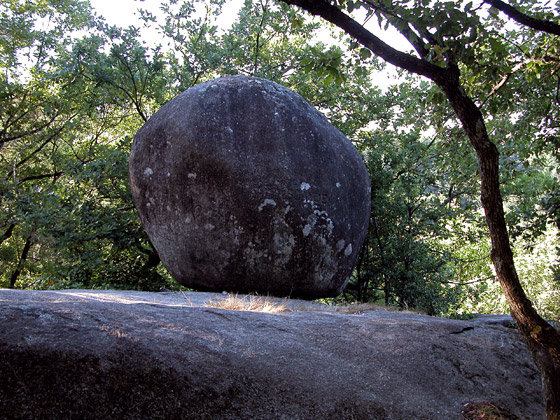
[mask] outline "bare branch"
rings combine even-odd
[[[15,164],[12,170],[11,169],[6,177],[10,177],[13,173],[15,169],[20,167],[27,162],[34,156],[38,153],[47,145],[53,141],[63,130],[66,126],[66,123],[70,122],[74,118],[79,114],[76,113],[69,117],[67,121],[63,124],[53,133],[48,137],[32,152],[27,156]]]
[[[18,184],[21,184],[28,181],[44,179],[48,178],[52,178],[55,179],[64,174],[64,171],[57,171],[57,172],[46,174],[37,175],[31,176],[26,177],[20,180],[19,180]]]
[[[53,123],[59,115],[57,114],[56,114],[49,120],[35,129],[21,132],[13,135],[4,137],[0,139],[0,145],[2,145],[11,141],[17,140],[23,137],[35,134],[41,131]]]
[[[551,21],[543,20],[532,17],[520,11],[514,7],[500,0],[483,0],[484,2],[501,11],[509,17],[517,22],[534,29],[556,35],[560,35],[560,25],[557,24]]]
[[[479,108],[482,108],[492,96],[498,92],[507,82],[511,76],[515,73],[519,71],[525,66],[526,62],[522,62],[514,66],[510,72],[506,73],[498,83],[493,87],[492,91],[488,94],[484,100],[480,105]]]

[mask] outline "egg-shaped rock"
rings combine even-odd
[[[370,181],[365,165],[353,144],[321,114],[296,93],[268,80],[243,76],[230,76],[199,84],[187,90],[170,101],[151,117],[135,136],[130,157],[130,176],[132,195],[144,228],[165,266],[176,281],[185,286],[199,290],[247,292],[312,299],[339,295],[347,283],[355,264],[367,230],[370,206]]]

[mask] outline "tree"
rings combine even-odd
[[[355,273],[345,291],[345,296],[349,295],[359,301],[383,301],[386,305],[395,304],[403,308],[419,308],[430,314],[446,314],[455,303],[455,297],[461,289],[448,287],[448,278],[452,277],[454,267],[443,240],[449,238],[448,222],[456,211],[448,204],[449,198],[440,192],[449,188],[450,178],[445,167],[438,165],[441,159],[440,142],[435,134],[427,137],[423,134],[429,126],[429,119],[417,119],[417,109],[422,106],[421,101],[424,84],[416,85],[410,80],[388,90],[381,98],[385,110],[372,117],[370,122],[353,136],[369,170],[372,184],[370,224]]]
[[[117,287],[134,287],[153,290],[165,282],[157,272],[159,258],[149,243],[134,212],[128,189],[127,153],[133,134],[154,109],[163,103],[161,54],[155,50],[152,55],[139,43],[136,29],[123,30],[108,27],[94,18],[88,3],[71,1],[24,2],[12,1],[0,4],[3,34],[0,38],[0,58],[2,85],[0,96],[0,262],[0,280],[10,287],[65,287],[76,285],[88,287],[101,286],[110,282]]]
[[[336,25],[378,56],[395,66],[430,79],[442,90],[477,155],[479,176],[481,181],[481,197],[492,245],[491,256],[497,276],[504,291],[514,319],[542,375],[546,414],[548,419],[560,420],[560,334],[536,312],[521,286],[515,267],[506,222],[499,177],[499,150],[490,139],[482,110],[468,94],[461,78],[463,69],[477,66],[477,58],[473,51],[477,38],[488,37],[494,40],[495,46],[491,52],[495,55],[500,53],[500,31],[485,25],[481,12],[474,9],[472,3],[415,1],[379,1],[359,0],[333,3],[327,0],[281,0],[288,4],[295,5]],[[414,49],[414,54],[404,53],[394,49],[367,30],[347,13],[359,8],[364,8],[369,16],[375,15],[382,24],[393,26],[408,40]],[[546,21],[547,25],[538,29],[557,28],[552,22]],[[515,20],[526,17],[526,13],[513,14]],[[525,24],[543,19],[520,20]],[[494,5],[498,4],[503,6],[503,2],[488,2]],[[499,90],[500,86],[496,85],[493,90]],[[546,55],[539,59],[546,60]]]
[[[0,227],[6,228],[2,236],[2,243],[11,242],[15,263],[11,268],[8,285],[13,286],[22,272],[31,248],[36,242],[38,229],[37,220],[29,210],[38,208],[35,198],[47,193],[48,189],[55,187],[62,173],[60,158],[69,132],[81,124],[78,117],[83,106],[74,100],[80,84],[75,78],[51,71],[53,56],[69,46],[71,34],[90,25],[86,5],[82,2],[61,1],[56,4],[12,1],[2,3],[0,17],[3,34],[0,38],[0,61],[2,88],[0,95]],[[37,19],[42,19],[44,28],[38,29]]]

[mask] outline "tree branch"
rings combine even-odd
[[[9,137],[6,136],[0,139],[0,146],[11,141],[19,139],[23,137],[35,134],[41,131],[53,123],[60,114],[56,114],[49,120],[35,129],[21,132],[16,134]],[[7,130],[3,130],[4,133]]]
[[[397,50],[385,43],[335,6],[331,4],[326,0],[317,1],[311,0],[280,0],[287,4],[299,6],[313,15],[319,16],[337,26],[354,37],[358,42],[389,63],[409,71],[426,77],[437,83],[445,83],[450,77],[450,72],[446,69],[435,65],[406,53]]]
[[[24,266],[24,264],[27,259],[28,254],[31,247],[34,234],[32,232],[27,238],[23,249],[17,265],[11,275],[9,284],[9,288],[14,288],[16,282],[19,277]]]
[[[500,0],[482,0],[486,3],[506,14],[510,18],[524,25],[534,29],[556,35],[560,35],[560,25],[550,21],[534,18],[518,10],[514,7]]]
[[[364,0],[365,3],[371,7],[372,9],[380,11],[393,25],[408,41],[415,49],[419,56],[424,59],[429,54],[429,50],[425,46],[420,37],[411,29],[410,24],[387,8],[381,7],[370,0]],[[428,33],[427,39],[432,44],[438,44]],[[399,21],[403,24],[400,28],[393,23]]]
[[[12,236],[15,226],[16,226],[15,223],[11,223],[8,227],[8,228],[0,238],[0,244],[1,244]]]
[[[57,178],[65,173],[63,172],[65,171],[57,171],[57,172],[46,174],[37,175],[25,177],[18,182],[18,186],[28,181],[37,180],[48,178]]]
[[[69,117],[67,121],[63,124],[53,133],[45,140],[32,152],[27,156],[15,164],[12,169],[8,172],[7,177],[11,177],[15,169],[20,167],[28,161],[35,155],[40,152],[43,148],[58,136],[63,130],[66,126],[66,123],[70,122],[74,118],[79,114],[75,112],[75,114]]]
[[[514,66],[512,70],[504,75],[500,81],[500,82],[495,85],[492,90],[486,97],[482,103],[480,104],[479,108],[482,108],[487,102],[490,98],[492,96],[498,92],[507,82],[512,75],[522,69],[526,63],[525,62],[521,62]]]

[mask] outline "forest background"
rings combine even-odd
[[[108,24],[93,12],[87,1],[55,0],[36,1],[4,0],[0,1],[0,281],[0,287],[49,289],[70,288],[111,288],[145,290],[175,289],[179,287],[168,275],[142,229],[130,197],[128,181],[128,156],[133,136],[143,123],[168,100],[197,83],[224,75],[245,74],[275,80],[302,95],[353,141],[365,160],[372,179],[372,208],[368,235],[353,277],[340,300],[386,303],[439,315],[461,317],[473,313],[508,313],[508,308],[489,259],[490,244],[480,203],[476,156],[442,93],[430,82],[402,72],[397,84],[377,83],[385,64],[335,28],[273,0],[246,0],[228,28],[219,25],[225,1],[167,1],[156,14],[141,10],[142,26],[123,28]],[[558,168],[560,146],[558,110],[560,103],[560,47],[558,38],[516,25],[490,7],[464,2],[484,20],[488,33],[478,33],[470,48],[475,61],[463,69],[463,84],[485,114],[488,130],[501,151],[501,185],[516,265],[525,290],[544,318],[560,321],[560,194]],[[536,17],[549,18],[557,14],[552,2],[527,2],[526,6]],[[149,43],[142,33],[152,33]]]

